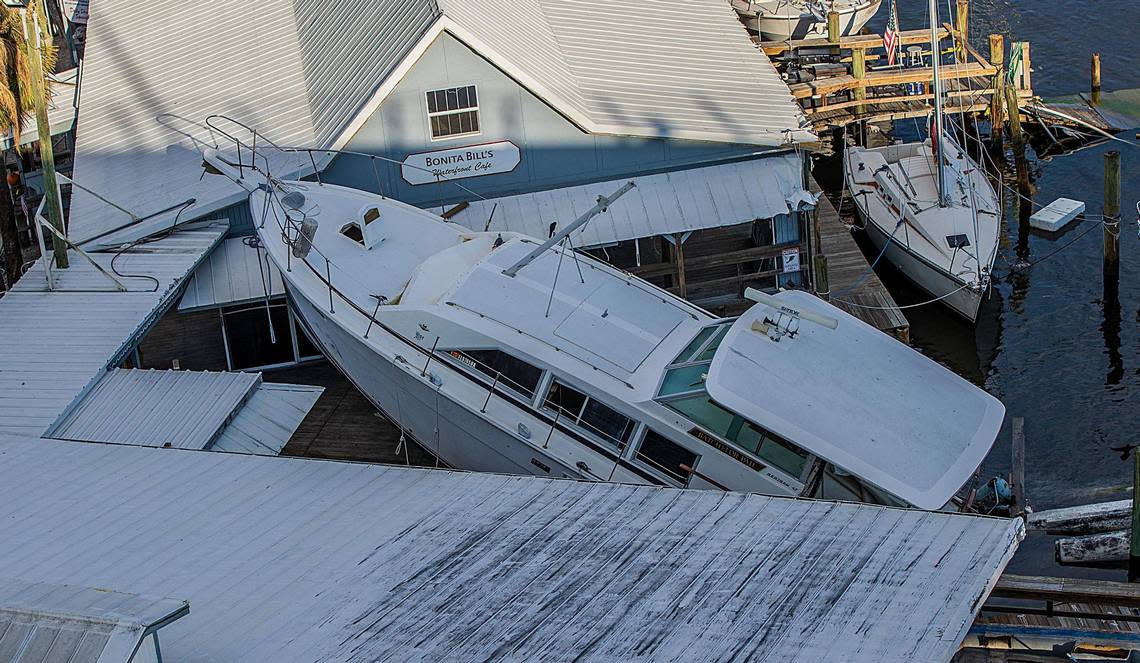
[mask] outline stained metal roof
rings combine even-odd
[[[188,613],[189,605],[184,601],[147,597],[103,589],[0,578],[0,661],[7,663],[66,663],[129,662],[140,647],[143,637]],[[139,660],[151,660],[152,652],[148,652]]]
[[[202,449],[208,446],[262,382],[260,373],[165,370],[114,369],[106,374],[74,408],[53,427],[51,436],[59,439],[124,444],[169,445],[176,448]]]
[[[178,305],[180,312],[263,300],[267,292],[270,297],[284,295],[284,287],[280,273],[267,258],[266,254],[251,244],[250,240],[255,238],[233,238],[222,241],[194,272]]]
[[[886,661],[949,660],[1024,532],[1019,521],[743,494],[494,475],[0,436],[0,504],[17,517],[0,519],[0,569],[25,581],[121,587],[135,592],[189,599],[195,610],[161,637],[165,656],[171,660],[480,660],[496,657],[517,660],[713,659]]]
[[[214,451],[268,455],[277,455],[289,440],[324,391],[323,387],[306,385],[262,383],[242,406],[230,422],[208,448]]]
[[[284,446],[323,391],[322,387],[264,383],[259,373],[162,370],[114,369],[106,373],[90,390],[51,430],[50,437],[64,440],[211,450],[274,455]]]
[[[563,227],[597,204],[598,195],[610,195],[631,178],[638,185],[572,236],[575,246],[589,247],[636,238],[738,224],[789,213],[812,201],[806,197],[801,181],[802,164],[795,152],[761,158],[584,185],[470,202],[469,206],[450,220],[481,232],[491,218],[490,230],[515,231],[539,238],[547,238],[550,223],[556,222]]]
[[[420,48],[446,29],[588,132],[772,145],[809,138],[801,112],[765,55],[752,43],[724,0],[659,0],[651,7],[605,0],[515,2],[502,0],[353,0],[331,8],[316,0],[270,0],[256,3],[101,0],[89,24],[74,172],[77,180],[141,215],[191,197],[197,202],[187,213],[201,216],[238,202],[243,195],[222,178],[201,178],[201,149],[224,139],[201,124],[209,114],[225,114],[252,126],[279,146],[340,147],[358,127],[364,113],[376,106]],[[71,232],[74,239],[86,239],[124,220],[81,190],[72,201]],[[321,165],[302,155],[279,156],[274,172],[284,177]],[[169,213],[148,224],[153,228],[170,221]]]
[[[178,297],[177,283],[191,272],[223,235],[224,226],[182,231],[120,254],[98,253],[92,255],[104,269],[116,268],[129,291],[117,292],[111,282],[73,252],[69,269],[55,271],[56,290],[49,292],[38,261],[0,301],[0,365],[0,432],[40,435],[75,401],[111,366],[117,365],[144,331]]]

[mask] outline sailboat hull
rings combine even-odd
[[[964,282],[957,279],[908,250],[900,243],[891,239],[890,235],[870,218],[858,203],[856,208],[863,223],[866,235],[875,249],[876,255],[885,250],[882,260],[887,260],[917,286],[933,298],[939,298],[940,303],[971,323],[975,322],[979,311],[984,293],[965,286]]]
[[[420,378],[422,366],[400,366],[380,356],[357,337],[343,328],[323,309],[302,296],[290,292],[289,301],[322,352],[384,416],[394,422],[422,447],[450,466],[476,471],[578,478],[581,474],[564,466],[552,457],[537,453],[534,448],[521,442],[469,408],[441,394],[431,383]],[[373,337],[390,336],[379,327],[370,332]],[[444,372],[443,365],[428,366],[428,372]]]

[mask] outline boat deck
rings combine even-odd
[[[849,227],[843,220],[839,212],[825,194],[819,197],[817,220],[819,239],[818,252],[827,257],[827,270],[830,293],[843,293],[842,298],[830,299],[831,303],[867,323],[904,341],[909,342],[909,323],[884,285],[875,273],[866,274],[870,264],[852,236]],[[822,191],[815,179],[811,178],[810,186],[813,193]]]

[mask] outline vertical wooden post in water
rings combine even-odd
[[[967,52],[965,46],[969,39],[969,0],[957,0],[956,7],[956,28],[959,34],[959,38],[956,42],[956,58],[958,62],[965,63]]]
[[[1005,78],[1004,55],[1004,37],[999,34],[990,34],[989,39],[991,64],[997,69],[993,86],[994,90],[990,100],[991,141],[1000,147],[1004,129],[1003,106],[1003,92]]]
[[[1091,95],[1093,104],[1099,104],[1101,100],[1101,60],[1099,52],[1094,52],[1091,61]]]
[[[852,74],[858,84],[854,92],[856,100],[862,100],[866,99],[866,88],[863,83],[866,76],[866,53],[864,49],[857,48],[852,51]],[[856,114],[861,115],[864,111],[864,106],[860,104],[855,107]]]
[[[827,20],[827,37],[830,44],[838,44],[840,40],[840,16],[838,12],[834,10],[828,11]]]
[[[1131,518],[1130,542],[1128,566],[1128,582],[1140,582],[1140,449],[1132,449],[1133,469],[1133,488]]]
[[[1110,284],[1115,288],[1119,278],[1119,251],[1121,188],[1121,159],[1119,150],[1113,150],[1105,153],[1104,158],[1103,250],[1103,271],[1106,289]]]
[[[54,228],[62,234],[66,234],[63,219],[55,168],[51,133],[46,106],[44,77],[41,48],[41,35],[37,10],[33,9],[30,25],[28,19],[29,10],[22,13],[23,27],[29,58],[31,91],[34,101],[38,140],[43,171],[47,218]],[[53,235],[53,244],[56,267],[61,269],[69,266],[67,247],[61,239]]]

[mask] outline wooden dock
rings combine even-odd
[[[909,323],[877,275],[870,268],[870,264],[852,236],[851,231],[827,195],[820,195],[817,205],[816,225],[817,247],[816,254],[826,257],[827,291],[819,294],[836,306],[883,331],[892,334],[904,342],[909,342]],[[810,185],[813,192],[822,192],[817,182],[811,177]]]
[[[410,440],[402,448],[399,443],[401,433],[398,427],[381,416],[367,399],[338,371],[329,362],[321,362],[264,372],[265,380],[273,382],[313,384],[325,387],[325,391],[282,450],[280,455],[377,463],[422,466],[435,466],[435,457]]]
[[[1048,651],[1050,643],[1073,642],[1081,653],[1140,650],[1140,584],[1086,579],[1007,575],[1000,578],[970,631],[971,637],[990,644],[1031,646],[1035,649]],[[1004,660],[977,658],[976,660]]]

